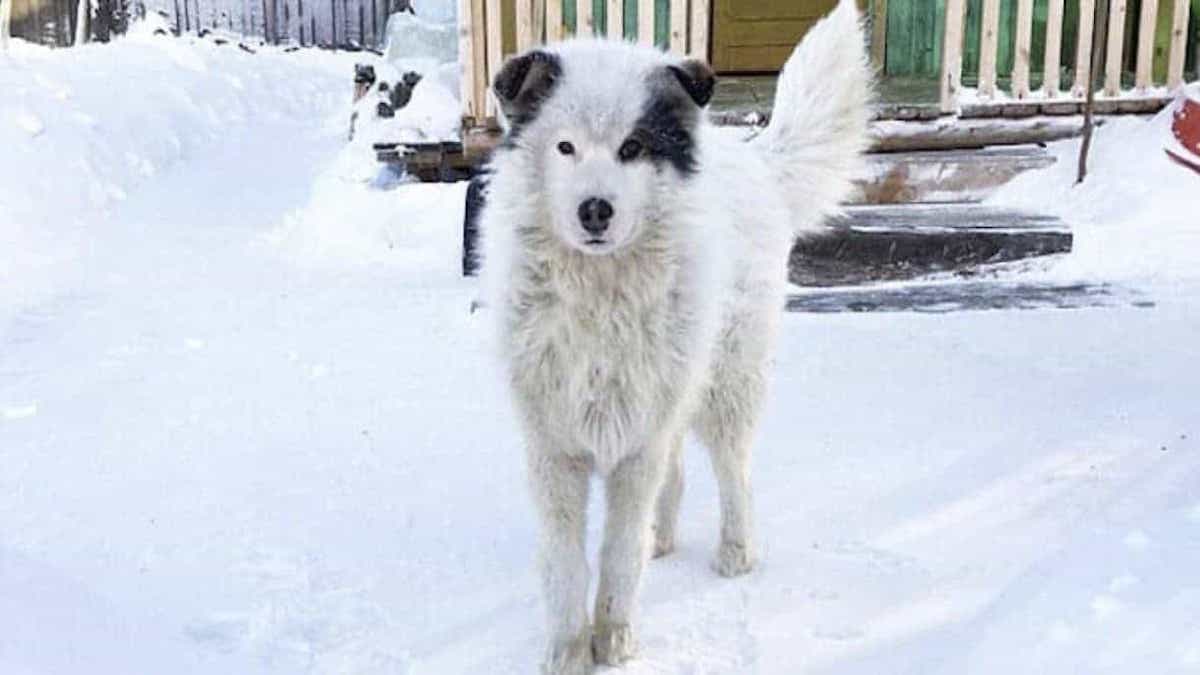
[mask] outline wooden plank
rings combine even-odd
[[[1000,0],[983,0],[983,7],[980,48],[980,61],[978,91],[981,97],[989,98],[995,95],[996,87],[996,64],[998,44]]]
[[[474,92],[473,96],[475,121],[476,125],[480,125],[486,115],[486,104],[489,84],[487,75],[486,24],[485,19],[484,0],[471,0],[471,25],[473,60],[471,69],[474,87]]]
[[[623,0],[607,0],[606,9],[606,33],[609,39],[618,40],[624,40],[624,5]]]
[[[1144,91],[1152,85],[1152,73],[1156,24],[1158,9],[1158,0],[1142,0],[1142,4],[1139,22],[1135,84],[1136,89]]]
[[[688,53],[690,57],[707,61],[711,60],[709,45],[711,30],[711,0],[691,0],[690,35]]]
[[[1127,8],[1127,0],[1112,0],[1110,18],[1108,28],[1108,38],[1105,68],[1104,94],[1111,97],[1119,95],[1121,88],[1121,78],[1124,44],[1124,27],[1126,22]]]
[[[476,91],[476,60],[474,50],[472,4],[472,0],[458,0],[458,44],[461,73],[461,84],[460,95],[462,103],[462,117],[472,123],[479,115],[479,108],[475,97]]]
[[[654,0],[638,0],[637,5],[637,40],[640,44],[647,45],[654,45],[654,15],[655,5]]]
[[[546,24],[546,6],[547,0],[534,0],[533,9],[533,40],[534,44],[543,44],[546,40],[545,36]],[[559,4],[560,0],[551,0],[551,4]]]
[[[533,13],[532,0],[516,0],[515,7],[516,35],[516,52],[523,53],[533,46]]]
[[[962,58],[965,0],[946,0],[945,17],[946,22],[942,52],[940,102],[941,111],[951,113],[957,109],[959,92],[961,88]]]
[[[491,81],[500,70],[502,62],[502,15],[501,0],[485,0],[487,60],[486,78],[490,89]],[[489,93],[486,103],[486,116],[495,118],[497,111],[495,96]]]
[[[563,17],[563,7],[562,0],[548,0],[546,7],[546,40],[548,43],[562,40],[564,34]]]
[[[877,71],[882,73],[885,66],[887,31],[888,0],[873,0],[872,5],[872,23],[871,46],[870,51],[872,64]],[[962,0],[948,0],[948,2],[957,2],[961,8]],[[950,22],[950,10],[948,5],[947,10],[947,21]],[[961,58],[959,70],[961,75]]]
[[[1043,93],[1048,98],[1054,98],[1058,96],[1060,87],[1061,48],[1062,42],[1064,0],[1049,0],[1044,58],[1044,76]]]
[[[1174,0],[1174,10],[1170,38],[1170,48],[1167,75],[1167,86],[1172,91],[1179,89],[1185,83],[1183,79],[1189,22],[1189,0]],[[1200,69],[1200,57],[1196,66]],[[1198,56],[1200,56],[1200,47],[1198,47]]]
[[[669,48],[672,54],[682,56],[686,54],[688,11],[687,0],[670,0],[669,29]]]
[[[1033,0],[1018,0],[1015,50],[1012,77],[1012,94],[1019,99],[1024,99],[1030,97],[1030,69],[1033,15]]]
[[[576,0],[576,35],[583,36],[591,36],[595,34],[595,29],[593,11],[592,0]]]
[[[1075,61],[1075,75],[1072,96],[1076,98],[1082,98],[1086,95],[1087,83],[1092,76],[1090,67],[1094,30],[1095,0],[1079,0],[1079,23],[1077,45]]]

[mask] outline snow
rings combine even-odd
[[[471,311],[476,282],[457,277],[464,186],[403,184],[385,191],[371,189],[363,148],[345,142],[354,54],[262,51],[255,56],[203,41],[145,36],[78,50],[45,51],[18,42],[0,70],[0,204],[0,673],[71,673],[530,673],[543,640],[533,562],[535,533],[517,430],[485,338],[489,310]],[[1134,287],[1156,306],[924,314],[788,314],[755,460],[762,567],[745,579],[721,580],[707,566],[716,537],[717,493],[700,449],[690,449],[678,553],[649,565],[640,619],[642,652],[624,673],[829,673],[1196,672],[1200,657],[1200,420],[1196,407],[1200,283],[1194,271],[1194,175],[1159,163],[1158,131],[1132,120],[1101,131],[1090,185],[1071,189],[1064,163],[1040,173],[1007,197],[1074,216],[1080,251],[1043,275]],[[45,127],[36,137],[9,120],[34,115]],[[601,510],[589,522],[594,553]]]

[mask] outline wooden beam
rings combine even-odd
[[[1060,83],[1061,52],[1064,5],[1064,0],[1049,0],[1044,57],[1044,78],[1043,91],[1046,98],[1054,98],[1059,95]]]
[[[654,36],[655,0],[637,0],[637,40],[640,44],[647,45],[654,45]]]
[[[669,48],[671,53],[683,57],[686,53],[688,15],[688,0],[670,0],[669,31]]]
[[[595,28],[592,4],[592,0],[576,0],[576,35],[589,37],[595,35]]]
[[[946,0],[945,15],[946,21],[943,39],[941,72],[940,106],[942,113],[954,113],[958,106],[958,97],[961,87],[962,59],[964,23],[964,0]],[[876,29],[875,34],[886,33]],[[881,62],[883,50],[881,45]]]
[[[533,47],[533,13],[532,0],[516,0],[515,5],[516,35],[516,49],[517,53],[522,53]]]
[[[606,34],[609,39],[618,40],[624,40],[624,4],[623,0],[607,0],[606,11]]]
[[[706,61],[710,60],[709,48],[711,13],[711,0],[691,0],[690,36],[688,53],[690,57]]]
[[[872,6],[871,63],[878,72],[882,73],[886,63],[887,11],[888,0],[873,0]],[[952,19],[948,2],[946,13],[947,26],[951,25]],[[951,0],[951,2],[958,2],[961,9],[961,0]],[[959,30],[961,36],[961,19],[958,23],[960,26]]]
[[[548,43],[562,40],[564,34],[563,17],[563,7],[562,0],[548,0],[546,7],[546,40]]]
[[[983,0],[983,6],[981,30],[979,78],[978,89],[979,95],[984,98],[990,98],[994,96],[996,91],[996,66],[998,42],[1000,0]]]
[[[1017,7],[1017,21],[1014,60],[1011,85],[1013,95],[1020,100],[1030,97],[1030,69],[1033,14],[1033,0],[1018,0]]]
[[[486,115],[487,92],[489,85],[487,71],[487,45],[484,0],[471,0],[470,7],[473,61],[471,66],[474,90],[473,99],[475,121],[476,125],[481,125]]]
[[[1075,78],[1071,96],[1080,100],[1086,96],[1087,84],[1092,75],[1090,66],[1094,33],[1094,17],[1097,0],[1080,0],[1079,7],[1079,22],[1076,56]]]
[[[1152,84],[1152,78],[1154,47],[1158,6],[1158,0],[1142,0],[1142,4],[1139,22],[1135,86],[1140,91],[1146,91]]]
[[[1127,0],[1112,0],[1111,11],[1109,19],[1107,49],[1105,64],[1104,95],[1111,97],[1119,95],[1121,88],[1121,78],[1124,44],[1124,30],[1127,12]]]
[[[1189,23],[1189,0],[1175,0],[1170,40],[1170,49],[1167,72],[1168,76],[1167,85],[1170,90],[1174,91],[1180,88],[1185,83],[1183,79]],[[1196,67],[1200,67],[1199,62]]]
[[[545,33],[546,29],[546,20],[547,0],[534,0],[533,9],[533,38],[534,44],[544,44],[546,41]],[[551,0],[551,4],[560,4],[560,0]]]
[[[460,93],[463,117],[471,125],[479,115],[475,97],[476,71],[472,25],[472,13],[471,0],[458,0],[458,43],[459,63],[461,70],[461,78]]]
[[[502,5],[501,0],[485,0],[487,61],[487,66],[485,75],[489,93],[491,81],[501,69],[503,55],[502,50]],[[486,98],[486,117],[495,117],[497,113],[497,108],[495,96],[489,94]]]

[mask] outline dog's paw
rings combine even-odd
[[[541,675],[591,675],[594,669],[591,634],[585,630],[579,635],[568,641],[552,644],[549,649],[541,668]]]
[[[636,651],[636,641],[631,626],[627,624],[618,624],[600,623],[595,627],[592,638],[592,652],[596,663],[611,666],[619,666],[632,658]]]
[[[744,542],[733,542],[723,541],[718,550],[714,565],[714,569],[723,577],[734,577],[746,574],[752,571],[757,561],[752,546]]]

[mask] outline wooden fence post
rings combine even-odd
[[[961,85],[964,15],[964,0],[946,0],[945,16],[946,20],[943,42],[940,82],[940,108],[943,113],[954,113],[958,107],[958,97]],[[875,34],[883,34],[883,31],[876,30]]]

